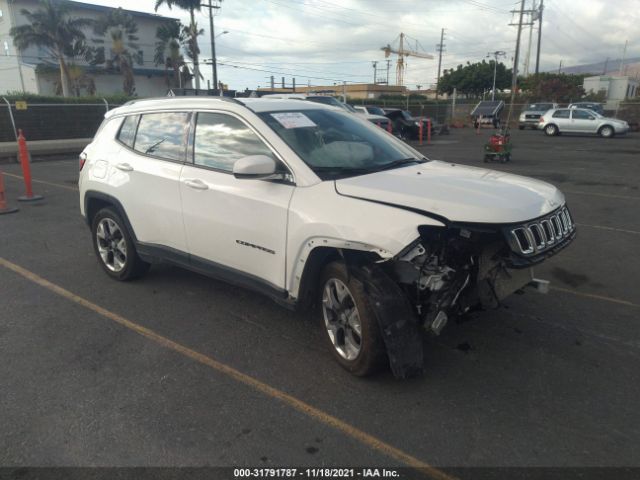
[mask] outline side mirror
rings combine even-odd
[[[276,163],[274,159],[266,155],[251,155],[242,158],[236,161],[233,166],[233,173],[236,179],[281,179],[285,176],[276,173]]]

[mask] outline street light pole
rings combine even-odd
[[[489,52],[488,56],[494,55],[494,72],[493,76],[492,97],[492,101],[496,100],[495,99],[496,80],[497,72],[497,62],[499,57],[502,56],[506,55],[506,52],[502,51],[497,51],[493,52]]]

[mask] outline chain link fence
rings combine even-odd
[[[84,138],[91,138],[95,134],[107,111],[120,105],[110,104],[105,101],[101,103],[54,104],[34,103],[26,103],[26,109],[24,104],[13,102],[0,98],[0,142],[15,142],[18,128],[22,130],[25,137],[30,141],[45,140],[58,140]]]

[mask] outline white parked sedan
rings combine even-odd
[[[568,246],[576,232],[563,195],[555,186],[525,177],[432,160],[360,117],[326,105],[297,100],[233,99],[210,97],[178,97],[135,101],[109,112],[95,137],[80,156],[80,210],[91,230],[92,242],[100,267],[113,279],[127,280],[144,274],[152,263],[169,262],[260,292],[291,308],[304,309],[316,305],[327,343],[339,363],[355,375],[366,375],[386,361],[398,377],[414,376],[423,366],[421,330],[438,334],[449,320],[477,307],[497,307],[503,298],[531,283],[543,288],[545,283],[533,281],[532,267]]]
[[[543,130],[549,137],[563,133],[596,134],[606,138],[610,138],[618,134],[626,134],[629,130],[629,124],[625,121],[613,118],[605,117],[591,110],[576,108],[561,108],[548,111],[539,118],[538,129]]]

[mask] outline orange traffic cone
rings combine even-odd
[[[4,179],[2,171],[0,171],[0,215],[5,214],[13,213],[19,210],[16,208],[9,208],[7,204],[6,199],[4,185]]]

